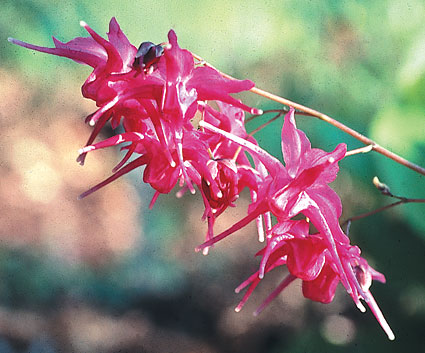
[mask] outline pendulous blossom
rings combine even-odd
[[[279,266],[286,265],[289,273],[278,286],[256,311],[255,314],[259,314],[266,306],[273,299],[294,280],[298,278],[302,280],[302,290],[304,297],[327,304],[333,300],[337,286],[341,279],[341,275],[328,249],[324,236],[320,233],[308,234],[309,225],[304,219],[302,221],[288,221],[277,224],[269,235],[267,241],[267,246],[256,254],[262,257],[259,270],[251,276],[236,289],[237,293],[249,284],[248,290],[242,300],[236,308],[236,311],[240,311],[242,307],[266,273]],[[369,290],[373,279],[385,283],[385,277],[368,265],[367,261],[360,256],[360,251],[358,247],[345,244],[339,250],[342,262],[349,268],[361,299],[365,300],[376,318],[390,339],[394,339],[394,335],[372,295]]]
[[[256,114],[261,111],[249,107],[229,95],[249,89],[254,86],[253,82],[225,78],[218,72],[211,68],[196,66],[191,53],[179,47],[176,34],[172,29],[168,35],[169,42],[163,46],[146,42],[142,44],[138,50],[128,40],[121,30],[115,18],[111,18],[107,39],[102,38],[84,22],[80,23],[91,36],[86,38],[76,38],[64,44],[53,37],[55,48],[40,47],[10,38],[9,42],[31,49],[68,58],[93,67],[93,71],[83,85],[82,90],[84,96],[94,100],[99,107],[97,111],[87,117],[86,121],[95,128],[77,160],[83,165],[87,151],[93,150],[93,143],[103,127],[110,120],[114,129],[122,121],[125,130],[143,137],[137,141],[133,141],[125,161],[133,154],[145,150],[141,147],[154,139],[159,143],[147,151],[142,160],[129,166],[120,165],[113,170],[120,176],[137,166],[146,164],[148,169],[159,170],[156,165],[149,169],[149,163],[156,163],[151,154],[162,154],[170,167],[165,168],[174,174],[194,193],[193,182],[198,185],[199,173],[191,163],[194,159],[195,147],[183,146],[183,141],[197,141],[196,145],[203,144],[202,139],[190,122],[199,108],[206,100],[219,100]],[[169,192],[174,185],[175,178],[158,179],[150,175],[146,180],[160,193]],[[199,159],[203,159],[208,147],[199,148]],[[191,157],[187,159],[184,155],[185,150],[191,153]],[[108,180],[116,180],[117,175],[113,175]],[[145,144],[141,143],[141,139],[145,139]]]
[[[177,184],[180,188],[178,196],[188,191],[195,194],[195,187],[199,188],[205,208],[202,218],[207,221],[208,229],[205,242],[196,249],[206,253],[209,247],[256,219],[260,241],[266,240],[266,246],[256,254],[261,257],[260,268],[235,290],[250,286],[236,309],[240,310],[267,272],[285,265],[290,272],[257,310],[256,314],[260,313],[266,305],[294,280],[301,279],[304,297],[324,303],[333,301],[337,286],[340,281],[360,310],[366,311],[360,300],[366,302],[390,339],[394,339],[394,335],[369,290],[372,280],[385,281],[385,277],[368,265],[367,261],[360,256],[360,248],[350,245],[349,239],[339,225],[342,207],[339,197],[328,185],[336,178],[339,168],[338,163],[346,154],[346,144],[340,144],[331,152],[313,148],[305,134],[296,127],[293,107],[285,117],[281,135],[284,164],[263,150],[245,129],[244,112],[260,115],[262,111],[248,106],[231,95],[254,88],[253,81],[231,79],[212,68],[194,60],[192,53],[179,47],[175,31],[169,30],[167,43],[142,42],[138,49],[131,44],[120,28],[115,18],[111,18],[106,40],[84,22],[80,23],[90,37],[79,37],[64,43],[53,37],[54,48],[41,47],[10,38],[10,42],[29,49],[65,57],[94,68],[82,87],[83,96],[95,101],[98,109],[85,119],[94,128],[85,146],[79,150],[78,162],[83,165],[88,152],[119,145],[126,153],[120,162],[113,168],[111,176],[79,196],[85,197],[134,169],[143,169],[143,181],[156,190],[150,208],[160,194],[170,192]],[[228,207],[234,207],[243,188],[249,188],[252,200],[246,217],[215,237],[213,228],[216,220]],[[114,130],[121,125],[124,131],[102,141],[95,141],[108,121]],[[318,230],[315,234],[310,233],[310,224]]]
[[[346,146],[340,143],[331,154],[319,149],[313,149],[304,133],[296,128],[293,108],[286,114],[282,132],[282,150],[285,166],[256,145],[211,125],[206,121],[201,122],[201,126],[235,142],[263,163],[269,174],[259,185],[256,201],[250,205],[247,216],[223,232],[202,244],[197,250],[210,246],[235,232],[265,212],[271,212],[279,222],[272,228],[267,230],[267,246],[264,251],[264,257],[259,271],[248,279],[243,285],[251,283],[251,287],[237,309],[239,310],[265,273],[280,265],[286,264],[290,273],[266,301],[259,311],[292,281],[297,278],[303,279],[303,295],[313,300],[327,303],[332,301],[337,284],[341,282],[360,310],[365,310],[359,299],[365,300],[390,339],[394,338],[393,334],[370,292],[362,287],[358,280],[373,272],[376,279],[384,281],[383,275],[379,276],[361,257],[358,248],[349,245],[349,239],[340,228],[339,221],[342,210],[341,201],[335,192],[327,185],[336,178],[338,170],[337,162],[345,156]],[[295,225],[291,219],[300,214],[304,215],[320,232],[316,235],[308,235],[306,225],[302,226],[297,221],[297,232],[289,231]],[[363,272],[359,272],[358,267],[361,262]],[[359,273],[366,274],[360,278]]]

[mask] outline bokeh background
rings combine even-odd
[[[91,70],[72,61],[23,49],[6,42],[9,36],[40,45],[51,46],[51,34],[64,41],[87,35],[78,22],[84,20],[103,36],[113,15],[136,47],[143,41],[163,42],[170,27],[176,30],[181,46],[199,54],[221,70],[239,78],[251,78],[257,86],[327,113],[420,165],[425,166],[425,3],[421,0],[332,1],[227,1],[223,0],[185,1],[102,1],[1,0],[0,5],[0,152],[1,156],[0,215],[0,352],[320,352],[425,352],[425,204],[410,204],[355,222],[350,231],[351,242],[360,246],[369,263],[387,275],[387,284],[374,283],[372,290],[397,337],[394,342],[389,342],[371,313],[361,314],[340,286],[333,304],[323,305],[303,299],[299,281],[292,284],[257,318],[251,314],[285,274],[280,271],[268,275],[242,311],[236,315],[234,308],[242,296],[233,290],[259,266],[253,254],[262,247],[256,240],[253,225],[222,242],[207,257],[194,253],[193,248],[202,241],[207,227],[201,220],[202,203],[199,194],[177,200],[174,194],[161,196],[152,211],[146,208],[154,192],[143,184],[138,170],[79,202],[76,196],[107,176],[120,158],[120,151],[111,149],[91,154],[83,168],[76,163],[77,151],[84,144],[91,130],[82,121],[96,106],[80,96],[80,87]],[[370,181],[376,175],[391,187],[393,193],[408,197],[425,197],[425,178],[379,155],[373,153],[346,158],[340,163],[341,171],[333,186],[342,197],[345,219],[392,202],[375,189]],[[346,142],[351,150],[362,144],[325,123],[301,116],[296,119],[316,146],[330,151],[338,142]],[[280,119],[255,136],[261,145],[280,158]],[[248,201],[242,197],[239,207],[220,217],[217,232],[244,215]],[[242,95],[249,104],[265,109],[279,106],[253,94]],[[265,121],[261,118],[248,124],[249,131]],[[113,132],[104,130],[104,138]]]

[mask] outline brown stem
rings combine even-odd
[[[407,203],[425,203],[425,199],[412,199],[390,195],[388,196],[394,197],[400,199],[399,201],[383,206],[371,211],[352,217],[344,221],[341,225],[342,226],[346,225],[348,226],[348,228],[351,223],[352,222],[378,213],[396,206]],[[348,234],[348,229],[347,232]]]
[[[313,109],[279,96],[273,94],[253,86],[250,91],[256,94],[284,105],[290,106],[301,111],[326,122],[332,125],[350,135],[366,145],[372,145],[373,150],[389,158],[400,164],[417,172],[425,176],[425,168],[415,164],[381,146],[374,141],[340,122],[332,118],[327,115]],[[220,71],[197,55],[192,53],[193,57],[201,62],[205,65],[218,71],[222,76],[231,79],[235,78]]]

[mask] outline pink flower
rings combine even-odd
[[[83,85],[82,91],[84,96],[95,100],[99,106],[116,96],[116,91],[108,84],[110,79],[128,73],[133,70],[132,66],[137,50],[128,40],[121,30],[115,18],[112,18],[109,25],[108,41],[104,39],[95,32],[83,21],[80,24],[89,32],[90,37],[86,38],[78,37],[66,43],[61,42],[53,37],[55,48],[40,47],[11,38],[8,39],[11,42],[29,49],[69,58],[81,63],[91,66],[94,70]]]
[[[208,220],[207,241],[196,249],[206,251],[210,246],[256,219],[260,237],[264,239],[264,227],[267,238],[267,246],[257,254],[262,256],[259,270],[240,286],[237,291],[250,283],[249,289],[236,309],[239,310],[266,273],[279,266],[286,265],[290,273],[258,309],[257,313],[297,277],[303,281],[303,293],[305,297],[325,303],[331,302],[340,281],[361,310],[365,310],[359,299],[365,300],[390,338],[394,336],[369,290],[373,278],[385,282],[384,276],[372,269],[360,255],[360,250],[350,243],[338,224],[342,209],[340,197],[327,185],[335,179],[338,172],[338,163],[346,154],[346,145],[340,144],[330,153],[312,148],[305,134],[296,128],[293,108],[286,116],[282,131],[282,149],[285,165],[260,148],[252,137],[245,132],[244,111],[261,115],[261,110],[249,107],[230,95],[251,89],[255,84],[248,80],[236,80],[225,77],[213,68],[198,65],[189,51],[180,48],[174,30],[168,32],[168,43],[157,45],[144,41],[138,49],[131,45],[113,17],[105,40],[84,23],[80,22],[90,36],[63,43],[53,38],[55,48],[40,47],[9,38],[12,43],[31,49],[68,58],[92,67],[93,71],[82,86],[83,96],[94,100],[99,108],[85,120],[94,127],[85,147],[80,150],[78,160],[82,165],[88,152],[125,143],[126,154],[114,169],[111,176],[81,195],[86,196],[134,169],[144,166],[143,180],[156,190],[151,207],[160,193],[169,193],[178,183],[181,188],[180,194],[188,190],[195,193],[194,184],[200,188],[205,207],[203,218]],[[245,186],[250,189],[252,199],[247,216],[219,235],[213,238],[213,226],[217,217],[234,204]],[[95,139],[109,120],[114,130],[121,122],[125,132],[96,143]],[[191,122],[197,113],[202,116],[199,131]],[[318,233],[309,235],[309,221],[317,228]],[[217,101],[219,112],[206,103],[211,100]],[[306,220],[292,220],[301,213]],[[254,168],[250,163],[247,153],[254,159]],[[271,214],[278,222],[272,227]]]
[[[217,101],[219,111],[213,109],[210,105],[200,103],[199,108],[202,113],[203,120],[208,123],[220,129],[253,143],[257,145],[256,140],[246,132],[245,125],[245,119],[244,112],[241,108],[230,105],[230,104]],[[239,145],[227,138],[207,130],[205,132],[205,136],[210,148],[211,152],[215,159],[236,158],[236,160],[239,164],[250,165],[249,161],[246,157],[244,153],[239,153],[241,149]]]
[[[251,276],[236,289],[236,293],[248,285],[249,289],[235,310],[240,311],[242,307],[266,273],[279,266],[286,265],[290,273],[270,295],[256,311],[255,314],[259,314],[284,288],[297,278],[302,279],[302,289],[304,297],[323,303],[328,303],[332,301],[338,284],[341,280],[342,276],[327,246],[326,237],[319,233],[313,234],[308,234],[308,223],[304,221],[285,221],[274,226],[269,235],[266,247],[257,254],[262,256],[259,270]],[[369,290],[373,278],[385,284],[385,277],[368,265],[367,261],[360,256],[360,251],[358,247],[345,244],[338,249],[342,261],[351,274],[349,278],[356,290],[356,294],[360,299],[364,299],[372,311],[374,315],[390,339],[394,339],[393,333]],[[362,306],[358,306],[361,310],[365,310]]]
[[[253,169],[245,153],[241,153],[239,145],[221,136],[204,131],[204,141],[208,144],[209,150],[212,160],[207,162],[208,172],[202,176],[202,185],[199,187],[205,204],[205,211],[202,219],[207,219],[208,223],[208,230],[206,240],[213,238],[213,228],[215,221],[229,206],[234,207],[234,203],[239,197],[240,192],[247,186],[253,195],[258,189],[258,185],[262,180],[262,176],[257,170]],[[240,137],[248,140],[256,144],[255,139],[246,133],[244,122],[244,113],[242,109],[219,101],[216,103],[221,111],[217,111],[207,104],[199,104],[202,114],[204,120],[228,132]],[[206,248],[203,253],[207,253]]]
[[[175,186],[179,178],[184,178],[180,169],[177,165],[172,166],[162,152],[162,147],[155,136],[155,132],[151,126],[146,128],[142,123],[142,126],[148,130],[143,133],[136,131],[123,133],[92,145],[80,149],[80,154],[85,153],[99,149],[130,142],[132,144],[125,147],[129,152],[114,170],[114,174],[104,181],[93,187],[79,197],[85,197],[130,171],[143,165],[146,165],[143,178],[144,182],[148,183],[159,193],[169,193]],[[201,173],[204,174],[209,157],[206,144],[202,141],[201,132],[194,130],[184,133],[182,155],[184,156],[185,166],[189,176],[197,185],[201,185]],[[142,155],[126,165],[124,164],[134,152]],[[172,158],[177,158],[177,151],[175,146],[171,151]],[[181,187],[185,179],[182,179]],[[155,195],[155,200],[158,195]]]
[[[88,32],[91,36],[87,38],[78,37],[66,43],[62,43],[53,37],[55,48],[45,48],[26,43],[10,38],[12,43],[31,49],[72,59],[76,61],[93,67],[93,71],[87,79],[82,88],[83,97],[95,100],[100,109],[88,117],[86,121],[95,127],[86,145],[92,144],[101,129],[112,116],[114,128],[118,125],[121,116],[138,115],[139,119],[146,115],[145,110],[138,100],[142,98],[161,99],[164,80],[158,73],[150,76],[140,75],[135,78],[135,70],[133,64],[137,50],[128,40],[121,30],[115,18],[112,18],[109,25],[108,41],[94,32],[85,22],[80,23]],[[79,157],[79,163],[84,164],[85,153]]]
[[[203,123],[205,127],[222,135],[238,143],[261,161],[269,171],[270,175],[259,188],[257,201],[251,205],[247,216],[233,226],[202,245],[198,249],[211,245],[236,231],[267,211],[271,211],[280,221],[289,219],[302,212],[305,216],[310,218],[313,224],[326,235],[329,249],[342,276],[342,280],[349,293],[353,291],[347,278],[339,257],[335,240],[342,243],[348,243],[348,239],[339,228],[338,220],[342,209],[339,198],[327,184],[335,179],[338,169],[337,161],[344,157],[346,150],[345,145],[341,144],[330,154],[318,149],[312,149],[308,140],[304,133],[295,127],[294,110],[292,109],[286,116],[282,132],[282,151],[286,165],[285,167],[275,158],[271,156],[257,146],[244,140]]]
[[[166,82],[164,96],[163,110],[166,115],[179,121],[183,119],[188,119],[192,118],[197,109],[192,106],[196,101],[201,101],[214,100],[221,101],[255,114],[259,113],[258,109],[250,108],[228,94],[248,90],[254,86],[253,82],[249,80],[240,81],[223,77],[219,72],[209,67],[195,67],[192,54],[188,51],[180,48],[177,42],[177,37],[174,31],[170,30],[168,34],[169,46],[165,48],[164,55],[166,71]]]
[[[222,77],[220,73],[211,68],[196,66],[191,53],[179,47],[175,33],[172,29],[168,34],[169,44],[162,46],[147,42],[142,43],[138,51],[128,40],[121,30],[116,20],[112,17],[109,27],[108,39],[102,38],[85,23],[81,23],[91,37],[86,38],[76,38],[66,43],[53,39],[56,48],[40,47],[13,39],[8,39],[13,43],[31,49],[47,53],[66,57],[93,67],[93,71],[84,84],[82,90],[85,97],[93,99],[100,108],[86,118],[88,122],[95,127],[77,161],[83,165],[87,151],[124,142],[131,142],[128,152],[122,162],[114,169],[116,173],[107,180],[111,181],[139,165],[147,164],[144,179],[159,192],[169,192],[178,178],[194,193],[192,182],[200,186],[200,176],[207,168],[200,162],[205,160],[208,148],[190,122],[201,104],[207,100],[220,100],[254,113],[260,113],[255,109],[251,108],[229,95],[252,88],[254,84],[248,80],[241,81]],[[114,129],[122,121],[127,134],[121,134],[117,139],[109,140],[103,144],[93,144],[100,131],[109,119]],[[142,158],[130,165],[123,166],[133,153],[143,153]],[[183,144],[185,140],[194,142],[193,146]],[[163,175],[164,170],[171,173],[169,178]],[[197,171],[194,166],[196,163],[201,170]],[[147,147],[147,141],[153,145]],[[163,165],[165,161],[169,166]]]
[[[253,113],[260,112],[243,104],[228,94],[248,90],[254,86],[252,82],[248,80],[241,81],[224,78],[221,74],[212,68],[204,67],[195,67],[193,56],[189,51],[180,48],[177,42],[177,37],[174,31],[170,30],[168,34],[169,46],[165,48],[164,54],[166,83],[164,87],[164,92],[162,104],[162,109],[165,119],[173,125],[172,129],[175,131],[174,141],[177,146],[181,145],[182,128],[184,123],[193,118],[198,108],[199,101],[214,100],[222,101]],[[179,153],[179,159],[181,165],[182,163],[182,157]],[[178,147],[177,152],[181,151],[181,147]]]
[[[204,201],[205,209],[202,219],[207,219],[208,223],[208,230],[206,240],[207,241],[213,238],[213,229],[215,221],[228,207],[235,207],[234,203],[239,197],[240,192],[246,187],[252,190],[256,190],[258,182],[261,180],[259,173],[252,168],[246,165],[236,165],[235,161],[231,159],[221,159],[217,160],[209,160],[207,164],[209,171],[208,178],[202,178],[201,193]],[[206,254],[208,248],[204,248],[204,254]]]
[[[338,169],[337,162],[344,157],[346,149],[345,145],[341,144],[330,154],[318,149],[311,149],[310,144],[304,133],[295,128],[294,112],[292,109],[285,117],[285,121],[282,131],[282,149],[287,167],[283,166],[276,158],[270,155],[259,147],[230,133],[221,130],[205,122],[201,122],[202,126],[221,135],[238,144],[264,164],[270,174],[259,187],[257,201],[251,205],[249,214],[239,222],[207,243],[202,244],[201,247],[207,246],[231,234],[245,225],[264,212],[270,211],[281,220],[288,219],[307,209],[310,210],[310,206],[315,200],[320,204],[316,208],[320,211],[321,205],[331,215],[339,217],[342,208],[338,196],[326,185],[335,179]],[[311,215],[317,222],[319,227],[323,226],[320,216],[311,211]],[[337,233],[340,241],[347,242],[345,235]]]
[[[346,150],[345,145],[341,144],[331,153],[327,153],[319,149],[312,149],[308,140],[304,133],[296,128],[293,109],[286,115],[282,133],[282,151],[286,165],[286,168],[279,161],[257,146],[238,137],[218,129],[202,121],[204,127],[232,140],[243,147],[262,162],[270,174],[263,182],[258,191],[258,200],[250,206],[248,215],[230,228],[196,249],[201,249],[214,243],[226,237],[247,224],[265,212],[271,211],[280,221],[287,220],[302,212],[305,216],[309,217],[318,230],[325,234],[331,254],[334,258],[341,274],[343,283],[349,293],[353,291],[347,278],[339,257],[335,241],[348,244],[348,239],[339,227],[338,220],[342,209],[340,201],[337,195],[327,184],[335,179],[338,169],[337,161],[344,157]]]
[[[264,255],[259,271],[238,287],[238,291],[247,284],[251,283],[250,289],[237,308],[238,311],[266,272],[285,263],[291,273],[260,307],[258,312],[294,279],[299,278],[303,279],[303,292],[306,297],[323,302],[330,302],[333,298],[337,283],[341,282],[360,310],[365,310],[359,299],[365,300],[388,335],[391,340],[394,336],[372,296],[368,290],[364,290],[359,282],[359,271],[354,269],[359,263],[363,263],[364,274],[372,273],[372,269],[365,264],[365,260],[360,258],[360,251],[355,247],[350,246],[348,237],[343,233],[339,225],[339,219],[342,209],[339,197],[327,184],[334,180],[338,171],[337,162],[345,156],[346,148],[342,143],[330,154],[318,149],[312,149],[310,143],[304,133],[296,128],[293,109],[286,115],[282,133],[282,151],[286,166],[254,144],[215,127],[205,122],[201,122],[203,127],[237,143],[263,163],[269,174],[259,186],[257,201],[250,205],[248,215],[225,231],[199,246],[197,250],[203,249],[226,237],[247,224],[263,213],[270,211],[276,216],[278,224],[268,230],[268,244],[263,253]],[[295,226],[290,219],[301,213],[319,230],[318,235],[308,235],[308,228],[297,222],[296,232],[290,230]],[[377,275],[376,279],[383,280],[383,275]]]

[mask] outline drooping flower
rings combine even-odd
[[[249,223],[261,214],[270,211],[280,220],[290,219],[301,212],[311,219],[313,224],[327,235],[331,253],[340,269],[341,274],[344,275],[344,271],[340,262],[335,243],[334,236],[337,241],[347,243],[348,239],[337,227],[334,235],[329,228],[336,225],[342,209],[339,198],[327,184],[335,178],[338,170],[337,161],[344,157],[346,149],[345,145],[341,144],[330,154],[318,149],[312,149],[308,140],[304,133],[295,127],[294,110],[292,109],[286,116],[282,132],[282,150],[287,167],[283,166],[279,161],[257,146],[244,140],[204,123],[204,127],[227,137],[240,145],[260,160],[270,173],[270,177],[265,179],[258,192],[258,200],[250,206],[248,215],[240,221],[208,242],[204,243],[201,247],[212,245],[216,241],[220,240]],[[348,280],[343,278],[344,284],[348,291],[351,291]],[[325,219],[329,218],[330,225]]]
[[[283,248],[287,240],[297,237],[304,237],[308,234],[309,228],[309,224],[305,220],[301,221],[288,221],[276,224],[269,232],[267,239],[267,246],[255,255],[263,257],[258,270],[239,286],[234,290],[238,293],[249,284],[249,287],[243,298],[238,305],[235,310],[239,312],[256,287],[264,277],[265,273],[269,272],[275,268],[287,264],[287,253]],[[294,276],[289,277],[284,286],[280,286],[279,293],[297,277]],[[270,301],[276,296],[272,295],[269,301]],[[268,304],[264,303],[261,307],[264,307]]]
[[[213,235],[213,229],[215,221],[228,207],[235,207],[234,203],[239,197],[239,195],[246,186],[254,193],[257,188],[257,184],[261,181],[261,177],[257,171],[249,166],[245,165],[237,165],[233,159],[220,159],[218,160],[211,160],[207,162],[209,173],[208,175],[211,179],[202,178],[202,184],[200,188],[204,202],[205,210],[202,218],[207,220],[208,226],[206,241],[212,239]],[[204,254],[206,254],[208,248],[204,248]]]
[[[85,197],[130,171],[143,165],[146,165],[143,175],[144,182],[148,183],[159,193],[169,193],[181,178],[180,186],[182,186],[185,180],[181,170],[177,165],[172,166],[162,152],[162,147],[155,135],[155,131],[150,125],[146,132],[142,133],[136,130],[117,135],[108,139],[80,149],[80,154],[87,153],[102,148],[110,147],[124,143],[132,143],[125,147],[131,155],[134,153],[142,155],[124,166],[129,157],[128,153],[114,170],[114,174],[104,181],[93,187],[80,196]],[[197,185],[201,185],[201,174],[206,175],[207,163],[210,159],[207,150],[207,146],[202,139],[202,133],[196,130],[185,132],[182,142],[182,154],[184,159],[185,167],[190,177]],[[177,145],[170,149],[172,158],[177,159]]]
[[[308,234],[308,223],[304,221],[286,221],[275,226],[268,238],[267,246],[258,253],[262,258],[259,270],[251,276],[236,289],[237,293],[249,284],[247,292],[235,310],[240,310],[266,273],[280,266],[286,265],[289,273],[280,284],[268,297],[254,313],[259,314],[281,291],[294,280],[298,278],[302,280],[302,290],[304,297],[323,303],[328,303],[333,300],[337,286],[342,277],[328,249],[324,236],[320,233]],[[394,335],[372,295],[369,290],[373,279],[385,283],[385,277],[368,265],[367,261],[360,256],[360,248],[345,244],[338,250],[342,261],[346,265],[353,276],[349,278],[355,283],[358,299],[364,299],[372,311],[374,315],[390,339],[394,339]]]
[[[258,185],[262,180],[262,175],[259,171],[252,167],[248,158],[241,150],[239,145],[221,136],[204,130],[204,140],[208,145],[208,149],[212,159],[207,163],[209,172],[202,176],[202,183],[199,187],[204,201],[205,211],[203,216],[208,222],[207,240],[211,239],[213,235],[213,227],[216,219],[229,207],[235,206],[234,202],[239,198],[239,194],[245,187],[249,188],[254,202],[256,193],[258,189]],[[241,108],[233,106],[227,103],[217,101],[219,111],[207,104],[199,103],[203,120],[228,132],[247,140],[257,144],[254,138],[247,133],[244,124],[244,112]]]
[[[244,283],[253,283],[239,306],[238,310],[267,271],[283,264],[288,266],[290,274],[266,301],[264,306],[296,278],[300,278],[307,284],[303,285],[305,296],[317,301],[328,302],[333,299],[337,283],[341,282],[360,310],[365,310],[359,299],[365,300],[390,338],[394,337],[392,332],[369,291],[364,291],[359,283],[359,279],[353,268],[364,259],[360,259],[360,252],[356,253],[357,248],[349,245],[349,239],[340,228],[339,220],[342,210],[340,199],[327,184],[334,180],[338,171],[337,162],[345,156],[346,148],[342,143],[330,154],[318,149],[312,149],[310,143],[304,133],[296,128],[293,109],[286,115],[282,133],[282,150],[285,166],[256,145],[213,126],[203,121],[201,125],[206,129],[228,138],[259,159],[267,169],[269,174],[260,185],[258,191],[258,200],[250,205],[248,215],[225,231],[198,247],[197,250],[209,246],[233,233],[247,224],[263,213],[269,211],[276,216],[278,224],[269,231],[268,247],[264,251],[264,256],[260,270]],[[289,235],[287,227],[292,218],[301,213],[320,231],[316,236]],[[279,229],[277,239],[271,235]],[[369,267],[364,267],[366,272],[371,271]],[[378,275],[377,279],[384,279]],[[275,261],[269,264],[270,259]]]
[[[286,115],[282,133],[282,150],[285,166],[258,146],[253,138],[245,132],[243,111],[261,115],[260,110],[249,107],[230,95],[254,87],[253,81],[226,78],[215,69],[198,65],[189,51],[180,48],[174,30],[168,33],[168,43],[156,45],[150,42],[143,42],[138,49],[130,44],[114,18],[110,21],[108,39],[102,38],[85,23],[80,22],[90,36],[63,43],[53,38],[55,48],[40,47],[9,38],[12,43],[31,49],[68,58],[92,67],[93,71],[82,86],[83,96],[94,100],[99,108],[85,120],[95,128],[77,160],[82,164],[89,151],[125,143],[126,155],[114,169],[111,176],[81,195],[86,196],[132,170],[144,166],[143,180],[156,190],[151,207],[160,193],[169,193],[178,182],[183,191],[195,192],[194,184],[200,189],[205,205],[204,219],[208,219],[207,240],[197,250],[208,247],[256,219],[261,239],[264,237],[263,216],[267,235],[267,246],[257,254],[262,256],[260,269],[237,289],[251,285],[237,309],[239,310],[266,273],[279,266],[286,265],[290,273],[260,307],[257,313],[297,277],[303,281],[303,293],[306,298],[326,303],[332,301],[338,282],[342,283],[359,308],[363,310],[360,298],[365,300],[390,338],[395,338],[369,290],[372,279],[384,281],[383,275],[372,269],[360,255],[360,249],[350,245],[338,222],[342,209],[339,197],[328,185],[338,174],[338,161],[345,157],[346,147],[342,143],[331,153],[312,148],[305,134],[296,128],[293,109]],[[250,188],[252,200],[247,216],[214,238],[213,227],[216,218],[233,205],[244,187]],[[95,139],[108,120],[114,130],[121,122],[125,132],[95,144]],[[295,221],[292,217],[303,214],[319,231],[315,234],[310,234],[307,220]],[[201,126],[207,130],[198,130],[191,122],[196,113],[202,115]],[[208,99],[217,101],[219,111],[207,104]],[[272,227],[270,213],[276,217],[277,224]],[[245,153],[249,153],[255,162],[252,167]]]
[[[211,240],[201,245],[198,249],[209,246],[231,234],[265,212],[270,211],[281,221],[289,219],[302,212],[311,219],[312,223],[327,237],[328,246],[342,276],[342,281],[347,290],[351,294],[352,290],[339,257],[335,241],[348,244],[348,239],[340,229],[338,221],[342,209],[340,201],[337,195],[327,184],[335,179],[338,169],[337,162],[345,156],[346,146],[341,143],[332,153],[327,153],[319,149],[312,149],[308,140],[304,133],[296,128],[293,109],[286,115],[282,133],[282,150],[287,167],[283,166],[278,160],[257,146],[245,140],[216,128],[207,123],[203,122],[204,127],[230,139],[239,144],[262,162],[271,175],[260,185],[257,202],[251,204],[248,215],[237,223]]]
[[[285,117],[285,121],[282,133],[282,150],[286,167],[278,160],[257,146],[232,134],[219,129],[205,122],[201,122],[202,126],[223,136],[240,145],[244,149],[260,160],[269,172],[269,177],[265,178],[258,191],[258,200],[250,206],[249,214],[239,222],[224,232],[218,235],[208,243],[200,246],[207,246],[231,234],[245,225],[262,213],[270,211],[280,220],[289,219],[306,209],[315,200],[321,205],[316,207],[319,213],[321,206],[338,219],[342,209],[340,201],[337,196],[327,184],[335,179],[338,169],[337,162],[344,157],[346,150],[345,144],[340,144],[331,154],[318,149],[312,149],[309,142],[304,133],[295,127],[294,112],[292,108]],[[317,226],[322,227],[320,219],[314,212],[310,212],[313,220],[318,219]],[[347,242],[347,237],[337,232],[338,241]]]
[[[183,139],[189,140],[195,135],[194,128],[190,123],[198,108],[198,104],[208,100],[219,100],[236,106],[251,112],[260,113],[255,109],[251,108],[229,95],[252,88],[254,84],[250,81],[225,78],[217,71],[211,68],[196,66],[191,53],[179,47],[176,34],[172,29],[168,35],[169,43],[164,46],[146,42],[142,43],[138,51],[128,40],[121,30],[116,20],[112,17],[109,28],[108,39],[103,39],[84,22],[80,22],[89,34],[89,38],[76,38],[66,43],[61,42],[54,38],[55,48],[40,47],[13,39],[8,39],[13,43],[31,49],[47,53],[66,57],[93,67],[93,71],[84,84],[82,90],[85,97],[95,100],[100,108],[86,119],[94,129],[85,146],[92,146],[102,127],[110,120],[113,127],[117,126],[121,120],[127,132],[136,132],[143,135],[147,132],[139,130],[141,120],[151,120],[148,124],[153,130],[153,134],[160,146],[156,151],[163,155],[173,170],[177,166],[178,173],[191,191],[194,192],[190,167],[186,167],[183,151],[191,148],[183,145]],[[129,151],[126,160],[137,150],[134,146],[142,144],[134,141]],[[79,156],[78,161],[83,164],[88,148]],[[139,126],[136,130],[127,130],[127,126]],[[150,157],[145,157],[144,161],[151,161]],[[161,186],[157,189],[170,190]],[[204,154],[204,150],[199,153]]]
[[[138,100],[142,98],[161,100],[164,81],[159,71],[151,75],[135,75],[136,71],[133,67],[133,64],[137,50],[128,40],[120,28],[115,18],[112,18],[109,25],[108,40],[101,37],[84,22],[79,23],[89,32],[90,37],[78,37],[66,43],[62,43],[53,37],[55,48],[40,47],[10,38],[12,43],[31,49],[50,54],[66,57],[90,66],[94,69],[85,82],[82,87],[83,96],[94,100],[100,108],[85,120],[95,127],[86,145],[91,145],[107,121],[112,118],[114,127],[117,126],[122,116],[127,117],[137,115],[139,120],[147,116],[143,106]],[[79,163],[84,164],[85,153],[79,157]]]

